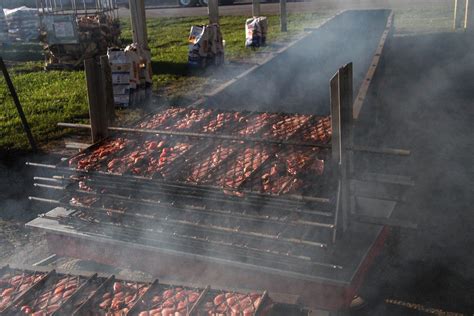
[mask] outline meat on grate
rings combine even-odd
[[[209,172],[217,167],[231,155],[235,152],[235,147],[228,145],[220,144],[213,150],[211,154],[191,167],[192,168],[191,175],[187,176],[187,181],[193,183],[200,183],[207,182],[213,175]]]
[[[160,129],[166,122],[174,120],[187,110],[186,108],[170,108],[155,114],[150,118],[145,121],[140,123],[137,127],[144,129]]]
[[[66,275],[60,278],[48,287],[44,287],[39,291],[28,301],[20,303],[21,306],[17,306],[23,314],[29,315],[30,314],[41,316],[50,315],[60,308],[61,305],[83,284],[84,280],[82,277]]]
[[[286,115],[272,125],[271,130],[263,134],[264,138],[269,138],[283,140],[287,140],[292,136],[305,124],[311,119],[311,115]]]
[[[4,310],[11,303],[16,299],[29,288],[42,279],[46,275],[43,273],[38,273],[16,272],[12,272],[2,276],[0,280],[0,312]]]
[[[236,123],[243,122],[244,118],[243,114],[239,112],[221,112],[223,113],[218,113],[216,117],[208,122],[202,129],[201,132],[206,133],[216,133],[222,130],[228,128],[232,128]]]
[[[246,148],[236,156],[228,166],[223,176],[219,181],[219,185],[225,188],[238,189],[244,181],[252,175],[270,156],[270,149],[261,145],[257,145]]]
[[[150,302],[147,302],[148,309],[139,313],[139,316],[162,315],[183,316],[188,315],[192,307],[197,301],[201,293],[195,290],[177,287],[175,288],[168,289],[163,292],[152,295]]]
[[[200,124],[208,118],[214,111],[207,109],[192,109],[181,118],[174,123],[169,125],[164,128],[165,130],[182,131],[189,130],[195,127]]]
[[[302,136],[302,140],[306,142],[329,143],[331,139],[332,134],[331,125],[331,121],[330,117],[325,117],[319,119],[316,124],[311,126],[303,131]]]
[[[107,141],[98,148],[90,152],[83,153],[74,157],[69,160],[69,166],[84,170],[90,170],[99,168],[99,163],[108,159],[114,154],[127,147],[131,145],[134,141],[124,138],[118,138],[111,140]]]
[[[256,134],[265,128],[269,126],[275,120],[280,116],[278,114],[270,113],[260,113],[262,114],[252,115],[246,118],[242,124],[243,126],[238,128],[236,132],[238,136],[245,137],[251,136]]]

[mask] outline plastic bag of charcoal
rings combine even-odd
[[[266,39],[268,27],[267,17],[254,17],[246,20],[245,30],[246,36],[246,40],[245,45],[246,47],[257,48],[266,45]]]
[[[210,65],[220,65],[224,63],[224,49],[223,38],[218,24],[212,24],[210,25],[192,26],[190,31],[189,40],[188,65],[194,68],[204,68]]]

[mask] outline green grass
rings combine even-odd
[[[84,120],[88,114],[86,90],[83,72],[43,72],[41,59],[38,55],[37,47],[28,44],[24,46],[16,45],[0,50],[0,54],[8,59],[15,57],[23,61],[14,63],[10,68],[13,80],[36,139],[43,145],[50,141],[64,135],[67,131],[56,127],[56,122]],[[154,73],[154,91],[164,102],[173,103],[187,95],[189,100],[218,79],[212,71],[189,73],[186,68],[188,45],[187,39],[191,25],[207,23],[205,18],[156,18],[148,20],[149,39]],[[431,31],[447,31],[451,28],[452,8],[448,5],[441,5],[412,10],[395,10],[395,25],[397,33],[407,33]],[[7,91],[3,78],[0,75],[0,149],[28,149],[28,143],[21,126],[16,110]],[[273,50],[278,42],[282,43],[292,38],[305,27],[317,25],[335,12],[323,11],[318,13],[290,14],[288,22],[289,33],[279,33],[279,16],[269,16],[269,47],[259,51]],[[222,34],[226,42],[226,60],[237,61],[251,60],[254,51],[244,48],[244,22],[246,17],[241,16],[221,17]],[[123,43],[131,42],[131,32],[128,20],[123,20]]]
[[[440,4],[436,5],[435,4],[421,8],[419,7],[412,9],[399,9],[395,10],[395,25],[396,33],[400,34],[421,33],[446,32],[451,30],[453,21],[453,9],[450,2]]]
[[[11,76],[35,138],[40,144],[44,145],[49,141],[63,136],[66,130],[56,127],[56,123],[64,121],[73,121],[87,117],[88,111],[86,89],[83,71],[69,72],[56,71],[46,72],[41,70],[42,63],[36,56],[32,62],[13,62],[10,68]],[[206,83],[211,78],[210,73],[188,73],[186,65],[188,47],[187,36],[192,25],[206,23],[206,18],[157,18],[148,20],[149,39],[154,71],[154,90],[169,103],[177,96],[181,96],[190,90],[189,86],[195,87]],[[28,148],[28,143],[22,129],[21,123],[2,76],[0,78],[0,149],[7,150],[18,149],[22,150]],[[251,56],[254,52],[244,47],[244,25],[245,17],[236,17],[222,17],[221,22],[223,35],[226,42],[226,57],[230,60],[236,60]],[[289,15],[288,27],[290,31],[286,34],[279,33],[279,21],[277,16],[269,16],[269,42],[280,40],[292,36],[307,26],[317,24],[329,14],[307,14]],[[123,39],[125,43],[131,42],[130,22],[123,20]]]

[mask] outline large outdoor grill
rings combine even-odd
[[[406,151],[355,146],[353,116],[358,116],[384,44],[392,25],[390,15],[371,67],[354,103],[352,96],[352,64],[342,66],[330,82],[330,115],[219,110],[215,101],[207,108],[204,99],[202,106],[161,109],[129,127],[108,127],[114,134],[56,165],[29,163],[50,172],[48,176],[37,177],[35,186],[48,195],[31,198],[57,207],[27,225],[45,231],[51,251],[60,256],[75,257],[144,271],[162,279],[205,285],[211,283],[217,286],[266,291],[274,301],[290,301],[312,309],[336,310],[347,307],[360,287],[371,263],[383,245],[391,225],[402,225],[406,223],[389,219],[406,185],[412,184],[403,177],[357,172],[354,162],[358,153],[406,155]]]
[[[309,115],[227,112],[205,109],[171,108],[159,112],[138,124],[139,128],[168,131],[170,135],[154,134],[125,134],[102,141],[54,167],[62,174],[46,181],[51,183],[39,186],[63,191],[61,198],[50,202],[74,211],[61,219],[62,224],[75,226],[82,231],[105,234],[113,238],[197,254],[205,253],[212,257],[227,259],[298,272],[310,273],[314,268],[339,269],[337,265],[320,260],[335,237],[337,229],[334,210],[329,168],[325,164],[329,155],[327,146],[331,133],[329,118]]]

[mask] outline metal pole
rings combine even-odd
[[[260,16],[260,0],[252,0],[252,13],[254,17],[256,17]]]
[[[350,186],[350,182],[353,172],[353,153],[350,151],[346,151],[345,149],[352,146],[353,138],[353,73],[352,62],[340,68],[339,73],[339,82],[340,114],[341,149],[341,202],[344,231],[346,229],[349,223],[349,214],[354,213],[355,207],[355,199],[351,193]]]
[[[33,151],[37,151],[37,146],[32,134],[28,123],[24,113],[22,107],[15,89],[5,64],[1,56],[0,58],[0,67],[3,73],[6,82],[8,86],[9,90],[14,102],[21,120],[22,122],[23,128],[25,132],[31,147]]]
[[[208,0],[208,5],[209,23],[212,24],[218,24],[219,22],[219,15],[218,0]]]
[[[280,18],[281,32],[287,32],[287,1],[285,0],[280,0]]]

